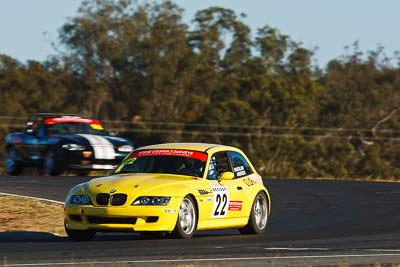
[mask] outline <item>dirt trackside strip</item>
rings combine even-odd
[[[34,232],[53,233],[59,235],[65,236],[64,225],[63,227],[64,215],[63,206],[58,203],[56,203],[29,197],[24,197],[12,195],[6,195],[0,194],[0,232],[22,232],[20,231],[29,232]]]

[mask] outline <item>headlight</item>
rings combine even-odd
[[[76,144],[70,143],[62,145],[62,149],[63,148],[67,150],[72,151],[85,150],[86,148],[84,146]]]
[[[169,201],[170,201],[171,197],[155,196],[143,196],[138,198],[130,205],[149,205],[160,206],[164,206],[168,205]]]
[[[119,146],[118,149],[119,152],[131,152],[133,149],[133,147],[129,145],[122,145],[124,146]]]
[[[70,204],[83,204],[87,205],[92,204],[90,199],[89,196],[85,195],[72,195],[70,198]]]

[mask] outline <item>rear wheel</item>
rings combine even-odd
[[[7,154],[6,162],[6,172],[11,175],[18,175],[22,172],[23,168],[23,166],[21,162],[19,161],[19,157],[14,147],[10,148]]]
[[[56,152],[55,154],[54,150],[49,150],[46,155],[44,159],[44,170],[48,175],[55,176],[59,175],[61,173],[61,169],[59,166],[59,165],[58,161],[56,157]]]
[[[70,238],[76,241],[88,241],[92,239],[95,236],[96,232],[92,230],[75,230],[69,229],[66,227],[65,226],[65,230],[69,238]]]
[[[266,196],[264,192],[260,191],[256,196],[254,200],[249,219],[248,224],[244,227],[239,229],[240,234],[260,234],[265,232],[267,227],[268,211],[268,201]]]
[[[175,228],[173,231],[173,235],[179,238],[191,238],[194,233],[196,228],[197,222],[197,215],[196,206],[194,201],[192,197],[188,196],[186,196],[181,203],[177,221]]]

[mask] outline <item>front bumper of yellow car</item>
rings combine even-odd
[[[64,217],[65,225],[68,229],[79,230],[87,230],[89,229],[102,232],[123,231],[172,231],[176,224],[180,206],[182,199],[176,197],[171,199],[170,203],[166,206],[97,206],[66,204],[64,210]]]

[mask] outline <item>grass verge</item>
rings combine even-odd
[[[61,236],[65,236],[64,226],[64,214],[63,205],[28,198],[13,196],[0,196],[0,232],[9,231],[28,231],[54,233]]]

